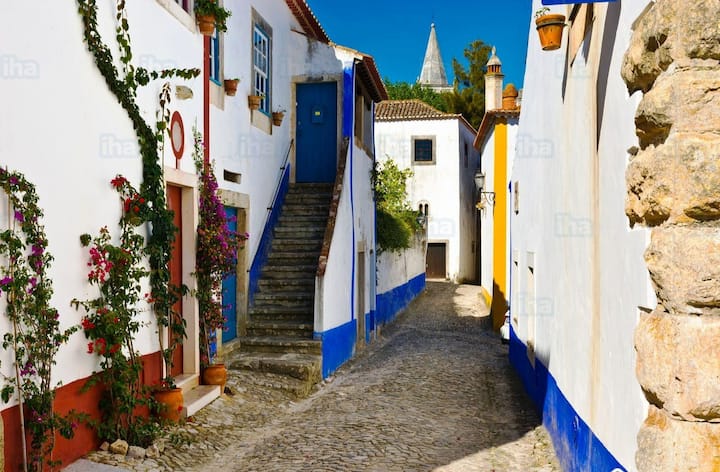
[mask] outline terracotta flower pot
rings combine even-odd
[[[561,48],[563,29],[565,26],[565,16],[558,14],[548,14],[540,17],[535,20],[539,36],[542,49],[547,51]]]
[[[197,20],[198,26],[200,33],[206,36],[213,36],[215,28],[215,17],[211,15],[197,15]]]
[[[205,385],[219,385],[221,389],[221,393],[224,392],[225,385],[227,381],[227,369],[225,365],[221,363],[213,364],[214,365],[207,366],[203,372],[202,378]]]
[[[160,410],[158,413],[160,417],[173,422],[178,422],[182,416],[183,404],[184,402],[182,389],[178,388],[171,388],[173,389],[159,390],[154,393],[154,400],[160,404]]]
[[[284,112],[273,112],[272,115],[272,120],[274,125],[277,126],[281,126],[284,116]]]
[[[248,98],[248,105],[251,110],[259,110],[262,98],[263,97],[256,95],[249,95]]]
[[[225,91],[228,96],[235,96],[238,88],[239,80],[235,79],[227,79],[229,80],[224,80],[224,85]]]

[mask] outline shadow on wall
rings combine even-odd
[[[501,290],[495,281],[493,281],[493,291],[491,307],[492,321],[494,331],[499,331],[504,322],[505,316],[509,309],[509,305],[504,293]]]

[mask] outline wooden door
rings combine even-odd
[[[356,342],[358,347],[360,348],[364,346],[366,341],[366,324],[365,313],[366,309],[365,304],[365,286],[366,282],[365,269],[365,252],[359,252],[358,254],[357,277],[356,275],[357,283],[356,291],[357,301],[357,310],[356,314],[357,320],[357,327]]]
[[[169,265],[170,277],[170,284],[178,287],[183,283],[182,246],[183,237],[182,230],[182,190],[180,187],[168,185],[167,192],[168,208],[174,212],[173,223],[178,230],[172,248],[171,257]],[[172,365],[170,375],[174,377],[183,373],[183,346],[181,342],[174,350],[172,356]],[[183,315],[182,306],[182,300],[180,297],[177,302],[173,305],[174,316],[178,316],[181,321]],[[168,339],[171,339],[172,333],[168,332]]]
[[[238,316],[237,315],[237,282],[238,284],[237,272],[233,272],[224,278],[222,284],[222,296],[223,314],[226,320],[222,334],[222,339],[223,343],[233,340],[237,337]],[[231,207],[225,207],[225,212],[227,220],[227,225],[230,231],[237,232],[238,224],[237,218],[238,214],[237,208]]]
[[[426,278],[439,278],[446,279],[446,243],[429,243],[427,248],[426,267]]]

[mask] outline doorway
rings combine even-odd
[[[183,263],[182,259],[183,237],[182,204],[182,188],[178,186],[167,185],[167,197],[168,207],[173,213],[173,223],[177,229],[176,235],[172,245],[171,256],[169,263],[170,281],[170,286],[179,287],[183,284]],[[183,357],[184,351],[182,339],[176,346],[172,353],[172,365],[170,369],[169,375],[174,377],[183,373]],[[182,323],[183,317],[183,302],[182,297],[178,297],[172,308],[172,316],[177,317],[172,323]],[[172,339],[173,334],[168,327],[168,340]]]
[[[297,84],[296,92],[297,96],[296,125],[296,182],[313,182],[332,183],[335,179],[337,164],[337,82],[321,82],[315,83]]]
[[[446,279],[446,263],[447,243],[428,243],[426,262],[426,277],[436,279]]]

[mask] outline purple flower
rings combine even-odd
[[[44,250],[41,246],[34,244],[32,247],[32,255],[38,256],[43,254]]]
[[[20,223],[24,222],[24,217],[22,213],[20,211],[16,210],[15,209],[14,216],[15,220],[19,221]]]
[[[7,276],[0,280],[0,286],[5,286],[13,282],[13,280],[11,277]]]
[[[15,176],[11,176],[9,179],[9,183],[12,185],[17,185],[19,181],[18,182],[18,178]]]

